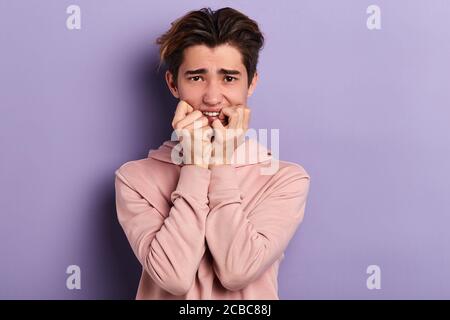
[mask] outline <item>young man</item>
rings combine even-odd
[[[116,203],[118,219],[136,256],[143,268],[136,299],[279,299],[277,279],[279,265],[289,242],[303,218],[311,178],[302,166],[279,160],[277,171],[271,174],[262,174],[263,169],[274,159],[269,151],[254,139],[244,139],[250,118],[250,110],[247,106],[247,99],[255,89],[258,78],[256,70],[258,55],[264,40],[256,22],[234,9],[224,8],[216,11],[205,9],[190,12],[173,23],[169,31],[159,38],[161,60],[167,64],[166,80],[172,95],[180,99],[172,123],[180,141],[166,141],[156,150],[150,150],[148,158],[126,162],[115,172]],[[175,161],[178,155],[182,161]]]

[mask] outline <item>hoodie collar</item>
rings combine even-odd
[[[234,167],[240,167],[244,166],[258,163],[273,159],[272,158],[271,151],[267,149],[264,145],[260,143],[256,140],[251,138],[246,138],[244,142],[240,144],[236,150],[234,151],[231,165]],[[157,149],[150,149],[148,154],[148,158],[151,158],[165,162],[173,163],[171,157],[172,149],[178,145],[180,141],[175,141],[167,140]],[[180,166],[184,166],[183,162]]]

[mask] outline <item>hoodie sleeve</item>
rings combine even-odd
[[[212,168],[209,196],[211,210],[206,221],[206,241],[214,260],[214,269],[223,286],[230,290],[240,290],[252,282],[265,272],[275,261],[281,257],[289,242],[303,218],[309,186],[309,175],[299,166],[291,166],[283,168],[270,180],[270,185],[264,193],[261,200],[252,207],[244,209],[242,203],[243,199],[237,182],[236,169],[229,165],[223,165]]]
[[[192,284],[200,262],[205,250],[205,228],[206,218],[209,211],[207,193],[211,172],[207,169],[192,165],[186,165],[181,167],[180,175],[176,189],[171,194],[171,201],[173,205],[167,215],[163,215],[142,196],[119,169],[116,172],[115,184],[116,194],[116,206],[118,219],[136,256],[145,270],[160,287],[174,295],[183,295],[188,291]]]

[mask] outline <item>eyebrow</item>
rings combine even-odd
[[[185,75],[202,74],[206,74],[208,73],[207,69],[203,68],[199,69],[193,70],[188,70],[184,73]],[[241,72],[237,70],[231,70],[222,68],[216,73],[220,74],[239,75],[241,75]]]

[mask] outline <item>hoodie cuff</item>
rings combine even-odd
[[[209,188],[209,195],[210,207],[214,207],[224,201],[228,203],[234,202],[237,203],[241,203],[243,199],[243,195],[240,190],[238,182],[238,178],[236,170],[232,165],[220,165],[210,168],[211,176]]]
[[[211,172],[209,169],[201,167],[194,165],[183,165],[180,170],[180,174],[176,190],[183,194],[189,194],[195,199],[203,203],[208,203],[208,187],[210,183]]]

